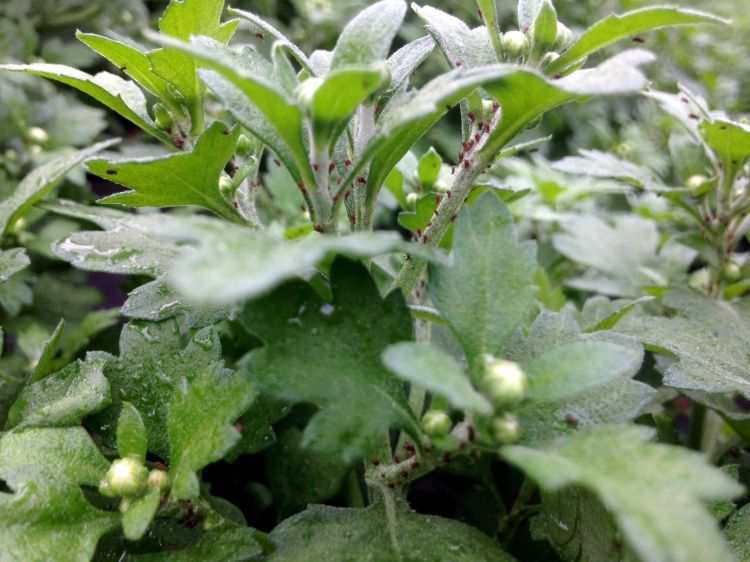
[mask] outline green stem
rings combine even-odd
[[[693,405],[693,414],[691,419],[689,436],[688,441],[688,446],[695,450],[700,451],[701,449],[706,412],[705,406],[696,402]]]

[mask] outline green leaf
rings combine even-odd
[[[32,363],[33,369],[28,382],[36,382],[42,379],[54,371],[55,358],[64,332],[65,324],[65,320],[61,319],[50,337],[42,348],[38,356]]]
[[[506,206],[491,194],[485,194],[469,209],[460,216],[456,225],[451,264],[431,267],[429,290],[438,309],[461,344],[473,369],[478,368],[482,353],[500,355],[507,341],[526,319],[534,305],[535,286],[534,279],[537,268],[534,243],[518,241],[512,217]]]
[[[206,36],[225,44],[229,42],[239,22],[237,19],[221,24],[221,16],[224,6],[224,0],[171,0],[159,23],[160,33],[186,42],[193,36]],[[187,106],[191,119],[191,134],[196,136],[202,132],[204,86],[197,78],[197,67],[195,59],[188,54],[172,48],[168,45],[164,48],[149,52],[148,57],[154,72],[166,80],[177,92],[176,100]]]
[[[734,556],[737,561],[744,562],[750,559],[750,540],[747,539],[750,534],[750,504],[746,504],[735,513],[728,521],[724,529],[724,535]]]
[[[168,144],[172,143],[170,138],[157,127],[149,115],[144,94],[134,83],[108,72],[100,72],[95,75],[91,75],[77,69],[57,64],[35,63],[27,65],[20,65],[10,64],[0,65],[0,70],[6,70],[20,72],[26,72],[40,76],[71,86],[95,99],[159,140]]]
[[[612,296],[635,297],[641,296],[643,286],[667,286],[671,280],[679,280],[685,273],[695,257],[696,252],[675,242],[661,243],[656,223],[636,215],[614,215],[605,220],[592,216],[570,216],[561,221],[562,232],[553,237],[553,243],[556,250],[568,258],[593,270],[588,275],[569,279],[566,283],[575,288]]]
[[[301,240],[288,241],[259,232],[230,225],[219,225],[213,233],[205,232],[200,248],[176,263],[170,274],[170,283],[181,293],[194,301],[221,304],[225,304],[260,295],[286,280],[307,274],[328,255],[337,254],[353,257],[368,258],[387,253],[404,251],[418,255],[423,253],[418,245],[405,243],[401,237],[392,232],[356,233],[343,237],[313,234]],[[432,254],[433,259],[439,254]]]
[[[310,106],[314,124],[314,132],[317,146],[326,146],[329,142],[334,143],[354,111],[366,98],[386,85],[389,76],[385,66],[382,63],[370,66],[347,67],[335,70],[330,73],[315,91]]]
[[[78,425],[83,417],[103,409],[110,404],[110,386],[103,373],[105,361],[104,357],[92,357],[83,362],[78,361],[69,365],[56,373],[25,387],[20,394],[9,412],[8,427],[24,428],[29,427],[60,427]]]
[[[165,552],[128,556],[135,562],[204,562],[208,560],[212,562],[235,562],[256,560],[263,553],[263,549],[255,537],[256,531],[245,527],[224,526],[201,534],[200,538],[186,548]]]
[[[534,449],[518,446],[505,447],[501,454],[507,461],[523,470],[547,492],[554,492],[574,484],[594,493],[611,512],[628,545],[644,560],[732,560],[731,555],[717,528],[716,523],[703,505],[708,500],[731,499],[742,492],[742,487],[709,465],[702,456],[682,448],[648,443],[654,434],[649,428],[634,426],[613,426],[583,430],[568,438]]]
[[[651,170],[645,166],[635,164],[617,157],[611,154],[595,150],[580,150],[580,156],[567,157],[553,164],[552,169],[570,174],[596,177],[617,179],[628,183],[638,188],[656,192],[668,190],[660,178]]]
[[[189,331],[181,335],[181,326],[176,320],[170,320],[159,323],[131,321],[123,327],[120,337],[120,357],[112,359],[107,366],[105,373],[112,387],[112,405],[91,420],[92,427],[98,427],[108,444],[114,445],[115,429],[123,402],[130,402],[141,413],[147,434],[148,450],[167,460],[170,455],[167,427],[168,407],[176,387],[183,379],[190,380],[200,372],[213,369],[221,359],[221,348],[218,335],[212,328]]]
[[[128,540],[136,541],[142,538],[152,521],[160,504],[160,492],[158,488],[154,488],[149,490],[146,494],[133,500],[128,509],[123,515],[122,520],[123,533]]]
[[[677,313],[673,317],[647,316],[626,318],[620,325],[619,330],[639,338],[646,346],[673,356],[677,359],[667,367],[664,373],[664,384],[673,387],[715,393],[730,393],[739,392],[750,398],[750,364],[748,360],[747,350],[750,343],[750,300],[744,299],[734,304],[715,300],[690,289],[679,289],[668,292],[663,300],[664,305]]]
[[[624,38],[664,27],[708,23],[718,24],[727,22],[723,19],[704,12],[682,8],[667,6],[663,7],[648,7],[631,11],[621,15],[610,15],[592,26],[545,71],[551,75],[556,74],[579,63],[589,55]]]
[[[699,131],[706,143],[716,154],[729,169],[738,169],[750,156],[750,126],[723,119],[716,119],[709,121],[705,121],[700,124]]]
[[[302,446],[303,437],[301,431],[294,426],[280,434],[277,444],[269,450],[265,460],[266,475],[276,503],[283,517],[304,509],[308,504],[328,500],[340,489],[343,480],[349,469],[340,459],[310,451]]]
[[[80,163],[91,156],[117,143],[118,139],[101,142],[83,150],[65,153],[36,168],[25,177],[9,197],[0,202],[0,234],[5,233],[8,227],[28,212],[32,206],[46,195],[74,168]]]
[[[0,283],[7,281],[10,277],[29,266],[31,262],[24,248],[13,248],[9,250],[0,251]]]
[[[199,369],[190,377],[190,381],[183,379],[176,386],[174,395],[169,406],[168,427],[171,460],[170,475],[172,481],[171,498],[176,499],[189,499],[200,495],[200,485],[196,472],[211,463],[220,460],[240,439],[240,434],[233,424],[248,407],[254,398],[253,386],[249,379],[224,369],[214,367]]]
[[[426,189],[428,190],[434,185],[438,178],[443,163],[442,159],[434,148],[432,146],[422,157],[419,162],[417,170],[420,184]]]
[[[229,220],[237,220],[237,215],[219,190],[219,179],[225,165],[233,155],[240,131],[238,127],[231,131],[221,122],[216,122],[202,134],[192,152],[161,157],[130,160],[90,160],[86,165],[93,174],[132,189],[132,191],[111,195],[97,201],[106,204],[119,204],[135,207],[149,206],[162,207],[193,205],[204,207]]]
[[[389,346],[383,353],[383,363],[392,371],[404,380],[424,388],[428,391],[445,397],[451,405],[460,410],[464,410],[485,416],[490,416],[494,410],[489,401],[475,390],[462,368],[449,354],[428,344],[404,342]]]
[[[382,0],[367,7],[348,23],[339,36],[333,55],[331,66],[332,71],[353,64],[367,64],[379,61],[384,61],[388,56],[391,44],[399,29],[406,13],[406,3],[402,0]]]
[[[121,458],[134,457],[138,459],[145,463],[147,451],[147,440],[146,429],[142,417],[136,408],[130,402],[123,402],[117,424],[117,448]]]
[[[579,323],[584,327],[584,332],[593,332],[613,329],[625,316],[639,305],[648,302],[655,300],[655,297],[647,296],[634,300],[619,299],[611,301],[605,297],[600,296],[596,296],[586,300],[579,316]]]
[[[542,0],[534,19],[532,35],[532,48],[537,56],[543,56],[554,44],[556,40],[558,25],[557,14],[550,0]]]
[[[39,561],[59,560],[61,553],[71,562],[87,562],[92,558],[99,538],[118,525],[118,516],[94,508],[85,498],[80,485],[97,486],[108,469],[108,462],[99,452],[84,429],[77,427],[61,429],[29,429],[4,434],[0,439],[0,479],[5,481],[13,493],[0,493],[0,542],[3,546],[2,557],[7,560]]]
[[[310,506],[306,511],[287,519],[272,531],[269,537],[277,545],[277,550],[268,558],[269,562],[295,562],[301,560],[367,560],[371,562],[414,561],[439,560],[443,562],[467,562],[480,560],[484,562],[513,562],[513,558],[502,551],[495,542],[476,529],[454,520],[414,513],[400,505],[392,519],[388,521],[382,503],[378,502],[364,509],[334,507],[318,505]]]
[[[91,33],[84,33],[77,31],[76,36],[81,42],[104,57],[147,90],[159,98],[162,102],[172,105],[172,97],[169,92],[169,85],[166,80],[153,71],[150,60],[147,55],[131,45],[104,36]]]
[[[419,429],[406,401],[402,383],[390,375],[382,365],[380,354],[392,343],[411,339],[411,317],[401,295],[394,293],[383,301],[371,277],[362,266],[339,257],[331,268],[331,280],[334,298],[332,303],[325,303],[307,284],[293,282],[248,305],[241,319],[246,328],[266,342],[265,346],[250,353],[245,372],[257,381],[265,392],[289,402],[310,402],[320,407],[305,430],[303,443],[319,453],[338,454],[346,461],[357,459],[373,449],[390,427],[400,427],[416,435]]]
[[[526,33],[530,31],[541,6],[543,0],[519,0],[518,5],[518,29]]]
[[[494,64],[497,60],[486,27],[480,27],[472,30],[460,19],[440,10],[430,6],[420,6],[413,2],[412,8],[415,12],[426,24],[426,29],[438,44],[452,68],[466,67],[471,68]]]
[[[407,44],[388,58],[387,62],[391,75],[391,79],[390,83],[381,97],[381,106],[384,107],[397,91],[406,89],[408,85],[409,79],[416,70],[427,58],[434,48],[435,43],[431,36],[426,36]]]

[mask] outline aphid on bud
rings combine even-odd
[[[234,427],[239,433],[243,433],[244,432],[244,428],[242,424],[239,422],[237,422]]]
[[[416,461],[411,464],[411,468],[414,470],[418,469],[420,467],[420,463]]]
[[[382,112],[382,108],[378,103],[375,108],[375,114],[376,116],[380,114]]]
[[[565,420],[567,424],[572,426],[575,427],[579,424],[579,422],[578,418],[573,415],[567,415],[565,419]]]
[[[181,149],[184,147],[184,142],[185,142],[183,138],[176,138],[174,142],[176,148]]]
[[[452,191],[450,190],[449,189],[446,193],[447,198],[450,199],[452,198]]]
[[[700,118],[699,116],[693,113],[691,113],[687,116],[691,119],[694,120],[699,120]]]
[[[418,238],[422,236],[422,229],[417,229],[417,236]]]
[[[453,64],[455,64],[456,68],[460,68],[463,64],[463,62],[461,61],[457,61]]]
[[[451,174],[454,175],[455,175],[455,167],[452,167],[451,170]]]
[[[388,488],[392,490],[395,489],[395,484],[391,483],[390,482],[387,486]]]
[[[333,200],[334,203],[337,203],[340,198],[340,196],[341,195],[338,194],[334,195]]]
[[[483,14],[481,9],[477,9],[477,14],[480,19],[483,20]]]
[[[425,226],[426,229],[431,227],[432,226],[432,222],[428,222]]]
[[[479,142],[481,138],[481,137],[480,133],[476,133],[474,137],[474,141],[477,142]]]
[[[400,474],[404,479],[408,479],[409,474],[408,471],[404,471]]]
[[[125,72],[127,70],[127,66],[123,66],[119,68],[120,71]]]
[[[465,169],[466,169],[470,168],[471,164],[469,160],[467,159],[468,160],[464,160],[463,164]]]
[[[442,458],[443,462],[447,463],[451,462],[452,458],[452,457],[451,453],[447,452],[443,454]]]
[[[495,101],[493,101],[492,107],[493,113],[495,113],[499,110],[500,106],[499,102]]]
[[[234,200],[232,203],[233,207],[236,209],[240,208],[239,207],[239,205],[238,201]]]
[[[344,197],[345,201],[346,199],[347,201],[351,194],[350,190],[346,190]]]
[[[438,210],[436,209],[434,212],[434,216],[440,217],[439,216],[440,214]]]
[[[457,216],[458,215],[454,214],[451,217],[451,222],[454,222],[456,220]]]
[[[484,122],[480,121],[477,126],[478,126],[479,131],[482,131],[484,127]]]

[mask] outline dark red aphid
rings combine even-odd
[[[447,463],[451,462],[452,458],[452,456],[449,452],[445,452],[447,453],[444,453],[442,458],[443,462]]]
[[[448,199],[451,199],[452,197],[452,191],[450,190],[448,191],[447,191],[446,195]]]
[[[382,111],[382,107],[378,104],[375,108],[375,115],[379,115]]]
[[[483,20],[483,14],[481,9],[477,9],[477,14],[480,19]]]
[[[312,166],[313,170],[317,172],[319,169],[319,165],[317,164],[313,164]]]
[[[493,101],[493,103],[492,108],[493,112],[497,112],[499,110],[500,106],[500,105],[497,101]]]
[[[243,433],[244,432],[244,428],[242,424],[239,422],[237,422],[234,427],[239,433]]]
[[[351,160],[347,159],[345,161],[345,165],[347,168],[350,167],[352,163]]]
[[[156,461],[154,464],[155,468],[162,470],[166,470],[167,469],[167,465],[160,461]]]
[[[451,221],[452,222],[456,220],[457,216],[456,214],[453,214],[450,219]]]
[[[460,68],[463,64],[463,62],[461,61],[457,61],[454,63],[457,68]]]
[[[334,163],[333,161],[329,163],[328,169],[328,173],[331,174],[334,170],[336,166],[335,161]]]
[[[400,474],[404,479],[408,479],[409,474],[408,471],[404,471]]]
[[[223,135],[228,136],[230,133],[230,131],[228,130],[224,130],[222,133]]]
[[[476,116],[474,112],[472,111],[468,113],[469,122],[474,123],[476,119]]]
[[[358,176],[357,178],[357,182],[361,184],[366,184],[367,182],[366,178],[363,176]]]
[[[274,159],[273,161],[276,166],[279,167],[281,166],[281,162],[277,159]]]
[[[393,462],[398,464],[399,463],[401,462],[401,458],[397,455],[393,456]]]
[[[452,167],[451,170],[451,174],[454,175],[455,175],[455,167]]]
[[[424,236],[423,234],[422,241],[423,243],[427,243],[429,239],[427,234],[425,234]]]
[[[411,466],[412,469],[418,469],[420,467],[420,463],[416,461],[412,463]]]
[[[474,137],[474,141],[477,142],[479,142],[481,138],[481,135],[478,133],[476,133]]]
[[[633,37],[632,40],[633,43],[642,44],[643,44],[647,41],[644,38],[640,37]]]
[[[687,116],[691,119],[694,120],[699,120],[700,118],[699,116],[693,113],[691,113]]]
[[[390,483],[386,486],[390,489],[395,489],[395,484],[391,483]]]
[[[350,190],[346,190],[344,197],[345,201],[346,199],[347,201],[351,194]]]
[[[380,465],[380,461],[376,459],[375,458],[372,462],[373,465],[376,466]]]
[[[184,147],[184,142],[185,142],[183,138],[177,138],[174,143],[176,148],[181,149]]]
[[[351,213],[350,218],[350,220],[352,224],[356,224],[356,215],[355,213]]]
[[[237,202],[236,200],[232,202],[233,207],[236,209],[240,208],[239,207],[239,205],[238,200]]]
[[[529,25],[525,25],[522,31],[524,34],[528,34],[529,30]]]
[[[263,33],[259,31],[255,31],[254,34],[255,37],[259,39],[264,39],[264,37]]]
[[[565,419],[566,423],[570,425],[576,427],[579,423],[579,421],[577,417],[572,415],[567,415]]]
[[[321,233],[323,233],[323,229],[321,225],[315,225],[314,228],[315,231]]]
[[[440,195],[435,195],[435,202],[436,204],[440,204],[441,203],[441,199]]]
[[[117,171],[112,169],[110,169],[106,171],[106,174],[111,175],[116,175],[117,173]]]

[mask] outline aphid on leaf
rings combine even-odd
[[[259,31],[255,31],[254,34],[255,37],[259,39],[264,39],[264,37],[263,33]]]
[[[643,44],[647,41],[644,38],[640,37],[633,37],[632,40],[633,43],[642,44]]]
[[[110,169],[106,171],[106,174],[111,175],[116,175],[117,173],[117,171],[112,169]]]

